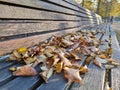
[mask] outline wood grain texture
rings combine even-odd
[[[96,66],[92,64],[89,66],[90,70],[87,74],[86,73],[83,79],[83,84],[81,86],[77,83],[74,83],[71,88],[70,90],[103,90],[104,84],[105,70],[100,69]]]
[[[92,13],[88,10],[85,10],[80,8],[76,6],[76,4],[73,5],[69,3],[66,3],[66,0],[43,0],[45,1],[49,1],[53,2],[57,4],[59,4],[65,7],[67,6],[68,7],[69,5],[69,8],[76,10],[75,11],[83,13],[89,16],[93,16],[93,14],[90,14]],[[69,2],[74,3],[74,1],[70,0],[69,1]],[[72,7],[73,8],[71,8],[71,7]]]
[[[17,19],[15,18],[20,19],[44,19],[59,20],[80,20],[80,18],[75,16],[60,13],[47,11],[39,10],[35,10],[21,7],[17,7],[13,6],[5,5],[0,4],[0,9],[1,15],[0,13],[0,18],[8,18],[9,19],[10,18]]]
[[[86,73],[84,77],[83,78],[83,83],[84,84],[80,85],[77,83],[73,83],[72,88],[71,86],[70,90],[104,90],[104,86],[105,74],[105,69],[102,69],[96,66],[92,63],[89,63],[91,64],[87,67],[91,70],[87,73]],[[106,49],[108,47],[104,46],[98,46],[102,49]],[[100,30],[105,29],[106,29],[106,27],[102,25],[101,26],[102,29]],[[99,38],[100,38],[101,34],[97,34],[96,37]],[[105,39],[105,38],[106,37],[102,38]]]
[[[55,4],[44,1],[36,0],[16,0],[18,1],[14,0],[0,0],[0,1],[14,4],[19,5],[26,6],[27,8],[27,6],[32,8],[35,9],[44,9],[53,11],[57,12],[61,12],[75,15],[76,16],[80,16],[78,15],[82,16],[86,16],[88,15],[78,12],[77,12],[74,10],[72,10],[66,7],[69,6],[71,8],[69,4],[68,6],[68,3],[65,4],[66,8],[62,6],[58,5],[60,4],[56,5]],[[60,1],[63,2],[62,0]]]
[[[1,90],[29,90],[34,87],[35,84],[40,80],[39,76],[35,76],[33,77],[19,77],[15,79],[12,80],[6,84],[1,86],[0,89]],[[41,79],[41,81],[42,81],[42,80]]]
[[[116,67],[118,68],[113,68],[111,71],[111,80],[112,90],[120,90],[120,67]],[[120,64],[120,47],[115,33],[110,26],[111,30],[111,32],[112,36],[111,34],[112,40],[112,45],[113,51],[112,58],[116,59]]]
[[[30,37],[14,39],[6,41],[0,42],[0,55],[2,55],[6,53],[8,53],[15,49],[22,47],[29,47],[39,43],[40,42],[44,41],[49,38],[52,37],[50,36],[54,34],[55,35],[62,35],[66,33],[78,31],[82,28],[87,27],[85,26],[89,26],[92,24],[86,24],[88,25],[83,25],[79,28],[70,29],[58,31],[44,34],[32,36]]]
[[[61,73],[53,75],[53,76],[49,79],[47,84],[45,83],[41,84],[36,90],[66,90],[67,84],[68,83],[67,79],[64,78],[64,73],[63,72]],[[82,65],[86,57],[81,57],[82,59],[83,60],[79,62],[79,65]]]
[[[14,64],[16,65],[12,65],[5,68],[1,70],[0,71],[0,86],[3,85],[8,82],[14,79],[15,78],[12,74],[12,72],[8,69],[11,67],[18,67],[22,65],[20,64]],[[7,63],[9,63],[8,61]],[[5,65],[5,64],[4,63],[4,65]]]
[[[71,21],[72,22],[68,21],[41,21],[38,23],[23,23],[25,22],[21,23],[23,22],[19,23],[0,23],[0,37],[6,36],[17,35],[22,34],[33,33],[37,32],[35,33],[39,32],[38,33],[42,32],[41,33],[45,31],[51,31],[59,29],[59,30],[62,29],[70,28],[79,26],[81,26],[79,25],[83,23],[81,21],[77,22],[73,22]]]

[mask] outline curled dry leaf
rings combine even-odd
[[[105,90],[110,90],[109,82],[106,82],[105,85]]]
[[[9,60],[12,61],[17,60],[17,56],[16,58],[14,54],[12,54],[9,56]]]
[[[47,84],[49,78],[52,76],[53,72],[53,68],[50,68],[49,70],[41,72],[40,75],[44,80]]]
[[[81,58],[77,55],[78,54],[73,51],[70,51],[70,53],[75,59],[76,60],[81,60]]]
[[[64,76],[67,80],[68,78],[68,85],[69,85],[73,82],[79,82],[77,83],[82,84],[82,80],[80,76],[79,71],[78,69],[74,69],[66,67],[64,67]]]
[[[87,66],[85,65],[86,66],[81,66],[79,70],[80,70],[80,74],[84,74],[88,72],[89,70]]]
[[[118,61],[112,58],[108,58],[110,59],[105,59],[109,62],[116,62]]]
[[[97,56],[102,59],[106,59],[107,58],[105,54],[101,54]]]
[[[47,58],[44,54],[40,54],[42,55],[36,56],[36,60],[33,64],[32,67],[34,67],[41,63],[41,62],[45,62],[47,59]]]
[[[55,66],[60,59],[58,56],[59,55],[54,55],[52,58],[54,61],[52,66]]]
[[[37,75],[37,71],[32,67],[27,65],[25,65],[21,67],[17,70],[13,72],[13,75],[16,76],[32,76]]]
[[[55,52],[57,53],[61,60],[62,62],[63,60],[64,68],[66,66],[71,67],[72,65],[70,61],[64,56],[66,54],[64,53],[60,50],[59,50]]]
[[[95,65],[101,68],[102,68],[102,64],[98,61],[95,59],[93,62]]]
[[[55,72],[60,73],[62,70],[63,66],[63,62],[61,61],[62,62],[58,62],[55,66]]]
[[[30,64],[36,61],[36,57],[27,57],[29,58],[24,59],[24,61],[26,64]]]

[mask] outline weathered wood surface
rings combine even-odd
[[[9,4],[13,3],[11,4],[21,5],[21,7],[24,6],[25,8],[25,6],[30,8],[30,7],[34,9],[39,9],[37,10],[41,9],[50,10],[56,12],[70,14],[75,16],[79,16],[77,17],[81,16],[86,17],[84,16],[88,17],[89,16],[85,14],[87,13],[84,14],[84,12],[80,13],[79,9],[78,12],[76,9],[78,9],[77,7],[74,9],[70,7],[74,7],[74,6],[67,3],[61,0],[57,1],[57,3],[59,5],[55,5],[56,3],[51,3],[46,0],[41,1],[39,0],[33,0],[35,1],[29,0],[22,0],[18,1],[14,0],[0,0],[1,1],[5,3],[11,3]],[[56,2],[56,0],[52,1],[55,2]],[[61,5],[63,6],[60,6]],[[63,7],[64,6],[66,7]]]
[[[111,82],[112,90],[120,90],[120,66],[117,67],[112,69],[111,70]],[[117,60],[118,60],[119,64],[120,62],[120,47],[115,33],[112,29],[112,27],[110,27],[111,35],[112,41],[112,45],[113,51],[112,58],[113,58]]]
[[[36,44],[39,44],[39,42],[42,42],[51,37],[51,35],[62,35],[66,33],[78,31],[82,28],[87,26],[85,25],[86,26],[82,25],[84,26],[78,28],[78,27],[71,29],[65,29],[59,30],[52,32],[47,33],[47,32],[42,34],[34,35],[34,34],[29,36],[29,35],[22,38],[20,37],[21,38],[17,37],[16,38],[18,39],[12,39],[5,41],[1,41],[0,44],[0,55],[2,55],[8,52],[12,52],[11,51],[20,47],[28,47],[32,46]]]
[[[70,90],[104,90],[104,86],[105,74],[105,69],[101,69],[93,64],[91,62],[90,65],[88,67],[90,70],[88,73],[84,75],[83,80],[83,85],[80,86],[78,83],[73,83],[72,88],[71,86]],[[108,47],[104,46],[100,46],[102,45],[98,46],[102,49],[106,49]],[[105,36],[106,38],[106,33],[105,33],[102,39],[102,40],[106,39]],[[102,25],[103,28],[100,30],[104,30],[108,29],[108,27],[107,29],[105,25],[104,28]],[[100,38],[101,36],[101,34],[97,35],[97,38]]]

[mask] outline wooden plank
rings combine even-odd
[[[40,9],[44,9],[51,10],[57,12],[61,12],[75,15],[76,16],[80,16],[78,15],[83,16],[88,16],[84,14],[79,12],[75,12],[75,11],[61,6],[55,5],[55,4],[44,1],[36,0],[32,1],[34,0],[17,0],[19,1],[13,0],[0,0],[1,1],[5,3],[6,3],[6,2],[11,4],[12,3],[13,4],[25,6],[27,7],[27,6],[32,8],[35,9],[33,8]],[[67,7],[67,2],[66,5]]]
[[[68,5],[70,9],[73,9],[78,12],[84,13],[85,14],[89,16],[93,16],[89,13],[91,11],[87,10],[88,12],[82,10],[84,9],[81,9],[75,6],[76,4],[75,5],[71,5],[71,4],[64,2],[67,0],[44,0],[45,1],[49,1],[54,3],[59,4],[65,7],[67,6],[68,8]],[[73,0],[69,1],[71,3],[74,1],[71,1]],[[71,8],[71,7],[72,7],[73,8]],[[43,1],[43,0],[42,0],[42,1]]]
[[[83,79],[83,85],[80,86],[78,83],[74,83],[71,88],[70,90],[103,90],[103,88],[104,84],[103,86],[105,74],[105,70],[100,69],[96,66],[92,64],[89,66],[90,70],[87,74],[86,73]]]
[[[32,33],[38,33],[36,32],[40,33],[41,31],[41,33],[45,31],[51,31],[59,29],[59,30],[62,29],[71,28],[75,27],[80,26],[80,24],[81,22],[66,21],[41,21],[38,23],[23,23],[25,22],[21,23],[0,23],[0,37],[8,36],[21,34]]]
[[[5,68],[1,70],[0,71],[1,75],[0,73],[0,86],[14,79],[15,78],[12,74],[12,72],[8,69],[11,67],[17,67],[22,65],[20,64],[14,64],[16,65],[12,65]],[[8,61],[8,63],[9,63],[9,62]]]
[[[37,90],[57,90],[55,89],[60,90],[66,90],[67,86],[67,81],[64,77],[64,74],[62,73],[60,74],[56,74],[49,79],[47,84],[44,83],[37,88]],[[84,60],[87,58],[84,56],[82,56],[82,60],[83,61],[79,62],[80,67],[84,62]],[[91,27],[94,28],[96,27]]]
[[[62,73],[53,75],[50,79],[49,79],[47,84],[44,83],[37,88],[36,90],[57,90],[55,89],[60,90],[65,90],[65,89],[67,86],[67,82],[68,82],[64,77],[63,71]],[[82,65],[86,57],[83,57],[81,62],[78,63],[81,65]]]
[[[111,84],[112,90],[120,90],[120,67],[115,68],[111,69]],[[112,42],[112,47],[113,51],[112,58],[116,59],[116,61],[117,59],[120,64],[120,54],[119,56],[120,52],[120,47],[115,33],[112,29],[110,26],[111,32],[112,36],[111,34]]]
[[[83,85],[80,86],[78,83],[74,83],[71,88],[70,90],[104,90],[104,85],[105,73],[105,69],[101,69],[93,64],[94,63],[89,63],[91,64],[87,67],[91,70],[86,74],[85,75],[83,79]],[[103,49],[103,45],[102,47],[100,45],[100,49],[101,48]],[[99,36],[100,35],[96,36],[99,37]],[[109,28],[104,28],[107,29]],[[104,36],[103,38],[105,39]]]
[[[16,7],[8,5],[4,5],[0,4],[0,9],[1,15],[0,13],[0,18],[4,18],[2,19],[6,18],[11,19],[9,18],[16,19],[40,19],[38,20],[43,19],[41,20],[45,19],[43,20],[49,20],[47,19],[52,20],[79,20],[81,19],[75,16],[60,13],[47,11],[41,10],[36,10],[20,7]]]
[[[1,90],[31,90],[33,87],[34,89],[34,86],[39,82],[40,83],[42,83],[38,81],[41,80],[42,82],[42,80],[39,76],[35,76],[33,77],[19,77],[14,79],[6,84],[1,86],[0,89]]]
[[[50,31],[51,31],[51,32],[55,30],[59,30],[64,29],[76,27],[87,24],[96,23],[92,21],[81,21],[77,22],[69,21],[40,21],[37,23],[31,23],[27,22],[29,23],[24,23],[24,22],[23,20],[23,24],[22,21],[19,23],[13,23],[7,22],[9,23],[5,22],[7,23],[0,23],[0,38],[4,38],[5,36],[9,36],[23,34],[38,33],[36,34],[45,32]],[[13,22],[12,20],[11,22]]]
[[[76,3],[72,0],[62,0],[69,3],[70,4],[71,4],[76,7],[82,10],[83,12],[84,10],[87,14],[91,15],[92,13],[94,17],[94,14],[89,10],[85,8],[84,8],[80,5]]]
[[[5,68],[15,64],[15,62],[9,62],[9,63],[5,61],[1,61],[3,62],[0,62],[0,70],[4,69]]]
[[[26,38],[24,37],[25,38],[20,38],[6,41],[0,42],[0,55],[2,55],[8,53],[17,48],[23,47],[27,47],[32,46],[39,43],[40,42],[44,41],[49,38],[50,38],[52,34],[56,35],[60,35],[70,32],[74,32],[80,30],[82,28],[87,27],[85,26],[89,26],[92,24],[89,24],[85,25],[80,26],[82,27],[77,28],[62,30],[49,33],[47,33],[39,35],[27,37]]]
[[[11,74],[9,70],[8,72],[8,68],[7,68],[2,71],[0,71],[1,72],[4,74],[4,72],[6,77],[2,76],[2,78],[0,78],[2,82],[1,83],[2,86],[0,86],[0,90],[17,90],[15,89],[20,90],[32,90],[30,89],[34,90],[34,88],[35,88],[37,84],[41,84],[43,82],[42,78],[38,75],[29,77],[23,77],[25,76],[21,77],[23,76],[19,77],[16,77],[12,75],[12,72]],[[39,67],[41,66],[38,66],[34,69],[36,69],[39,74],[41,71]],[[17,64],[13,66],[18,66],[16,67],[23,65],[21,64]],[[7,81],[9,82],[6,82]]]

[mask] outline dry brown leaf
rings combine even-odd
[[[70,51],[70,53],[75,59],[76,60],[82,60],[74,51]]]
[[[62,70],[63,66],[63,62],[58,62],[55,66],[55,72],[60,73]]]
[[[32,76],[37,75],[37,71],[32,67],[27,65],[25,65],[21,67],[17,70],[13,72],[13,75],[16,76]]]
[[[64,69],[64,76],[67,80],[68,78],[68,85],[69,85],[73,82],[79,82],[77,83],[82,84],[82,80],[80,76],[79,71],[78,69],[74,69],[66,67]]]
[[[46,62],[47,58],[44,54],[40,54],[42,55],[36,56],[36,61],[33,63],[32,67],[35,67],[42,62]]]
[[[71,67],[72,65],[70,61],[64,56],[66,54],[64,53],[60,50],[59,49],[56,53],[58,54],[61,60],[61,62],[62,60],[64,64],[64,68],[66,66]]]
[[[24,61],[26,64],[30,64],[36,61],[36,57],[27,57],[29,58],[24,59]]]
[[[41,72],[40,75],[44,80],[47,84],[49,78],[52,76],[53,72],[53,68],[50,68],[49,70]]]
[[[12,54],[9,56],[9,60],[12,61],[17,60],[17,56],[16,58],[14,54]]]
[[[54,55],[52,58],[54,61],[52,66],[55,66],[60,59],[58,56],[59,55]]]
[[[101,54],[97,56],[102,59],[106,59],[107,58],[105,54]]]
[[[108,58],[110,59],[105,59],[109,62],[116,62],[118,61],[112,58]]]
[[[93,58],[92,56],[89,56],[86,60],[85,64],[88,65],[89,65]]]
[[[97,66],[101,68],[102,68],[102,64],[96,60],[94,60],[93,63]]]
[[[89,70],[86,65],[85,66],[81,66],[80,69],[80,74],[84,74],[88,72]]]

